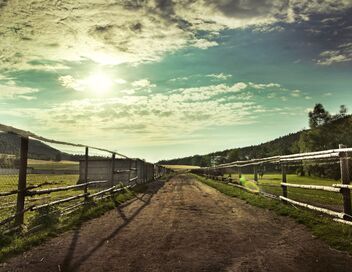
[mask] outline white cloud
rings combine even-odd
[[[62,1],[27,0],[25,1],[8,1],[0,8],[0,31],[1,35],[0,52],[0,64],[3,69],[24,69],[33,68],[47,70],[67,69],[64,61],[79,61],[87,59],[101,64],[138,63],[159,60],[167,53],[189,46],[193,46],[204,49],[218,45],[212,38],[217,36],[221,30],[249,27],[255,27],[270,31],[272,24],[279,21],[292,22],[308,19],[311,13],[325,13],[350,8],[352,4],[350,0],[326,1],[312,0],[293,0],[289,2],[280,0],[266,1],[251,1],[231,0],[224,1],[210,0],[188,1],[163,1],[159,0],[137,1],[130,0],[122,1],[88,0]],[[204,31],[210,35],[198,36],[199,31]],[[342,56],[337,55],[333,61],[342,61]],[[34,60],[38,61],[36,65],[29,63]]]
[[[255,89],[261,89],[276,88],[280,88],[281,86],[280,84],[274,83],[269,83],[265,84],[261,83],[261,84],[250,82],[249,81],[249,86]]]
[[[32,95],[40,90],[34,88],[19,86],[14,82],[15,81],[10,80],[5,82],[0,82],[0,100],[3,99],[19,99],[32,100],[36,98]]]
[[[81,131],[91,130],[89,124],[94,123],[94,136],[97,132],[106,135],[106,129],[112,130],[125,135],[129,135],[128,140],[133,140],[136,144],[147,141],[151,144],[177,141],[181,138],[186,139],[188,135],[207,128],[215,128],[219,126],[240,125],[254,122],[256,114],[271,111],[253,101],[253,96],[244,91],[249,85],[243,82],[239,82],[232,85],[221,84],[189,88],[182,88],[163,93],[147,93],[143,95],[136,95],[134,91],[122,90],[120,96],[102,99],[94,98],[95,99],[76,100],[64,103],[45,109],[32,109],[31,114],[42,126],[48,129],[54,126],[59,132],[71,134],[76,131]],[[70,78],[65,82],[71,82]],[[139,84],[145,86],[149,84]]]
[[[121,78],[118,78],[113,81],[117,84],[126,84],[127,82],[127,81]]]
[[[151,83],[148,79],[140,79],[142,80],[138,80],[131,83],[132,86],[138,88],[136,89],[140,89],[144,88],[145,89],[152,88],[156,87],[156,85]]]
[[[186,76],[184,77],[179,77],[170,79],[169,81],[173,82],[178,81],[188,81],[189,79],[190,78]]]
[[[58,79],[59,83],[64,87],[70,89],[72,89],[78,91],[84,91],[85,89],[85,85],[83,81],[84,80],[78,80],[73,77],[74,76],[68,75],[64,75],[66,76],[60,76]]]
[[[316,63],[320,65],[331,65],[337,63],[345,62],[350,61],[352,60],[352,45],[350,49],[349,47],[349,50],[341,51],[343,50],[335,50],[325,51],[319,54],[320,58],[321,59],[316,60]]]
[[[217,46],[218,44],[218,43],[214,41],[210,41],[205,39],[197,39],[196,41],[195,39],[192,45],[192,46],[202,49],[207,49],[211,47]]]
[[[206,76],[208,77],[220,80],[226,80],[232,77],[232,75],[228,74],[221,73],[217,74],[210,74]]]
[[[292,90],[291,92],[291,96],[296,97],[300,97],[301,95],[301,91],[299,90]]]

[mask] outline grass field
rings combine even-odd
[[[200,168],[198,166],[188,165],[162,165],[162,166],[173,170],[178,171],[188,170]]]
[[[61,175],[39,174],[27,174],[27,186],[37,185],[45,183],[45,185],[41,186],[40,189],[44,189],[48,188],[59,187],[78,184],[77,183],[79,176],[77,175]],[[54,200],[60,199],[79,194],[83,192],[82,188],[72,190],[64,191],[43,195],[30,197],[26,197],[26,207],[33,205],[43,204],[50,202]],[[14,214],[15,212],[16,199],[17,195],[9,195],[11,196],[1,197],[0,212],[0,221]],[[18,189],[17,186],[18,175],[0,175],[0,192],[6,192]],[[27,222],[30,220],[34,213],[32,212],[28,212],[25,217]],[[60,205],[60,208],[63,208],[69,205],[73,205],[75,201],[71,202]],[[95,188],[90,188],[89,192],[95,192],[99,189]],[[77,202],[81,201],[80,198]]]
[[[340,193],[331,192],[319,190],[312,190],[299,188],[295,188],[287,187],[288,197],[294,200],[307,203],[314,205],[331,209],[337,211],[342,211],[343,207],[343,203],[342,196]],[[266,174],[258,181],[258,185],[261,191],[279,196],[282,195],[282,188],[280,184],[282,178],[281,174]],[[308,185],[317,185],[330,186],[333,184],[339,183],[341,182],[332,179],[328,179],[316,177],[310,177],[306,176],[302,177],[294,174],[287,174],[287,183],[303,184]],[[253,174],[244,174],[245,178],[249,180],[253,180]],[[238,174],[233,174],[232,177],[238,180]]]
[[[104,200],[100,200],[93,205],[83,206],[78,210],[60,220],[54,224],[30,234],[22,236],[17,236],[16,234],[6,235],[0,232],[0,262],[14,254],[22,252],[29,249],[35,245],[38,245],[42,242],[65,231],[69,230],[77,226],[90,219],[98,217],[102,215],[107,211],[114,209],[118,205],[127,201],[135,197],[136,193],[144,192],[149,187],[144,184],[140,184],[131,190],[127,190],[115,195],[112,200],[110,197]]]
[[[28,167],[33,168],[39,170],[78,170],[79,168],[79,164],[78,162],[70,161],[62,161],[56,162],[58,161],[37,160],[29,159],[28,162]]]

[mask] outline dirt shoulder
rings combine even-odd
[[[302,226],[285,217],[278,216],[268,211],[250,206],[238,199],[230,198],[186,175],[178,175],[166,183],[160,182],[151,183],[146,193],[137,199],[98,218],[85,223],[77,229],[63,234],[39,246],[0,265],[0,271],[171,271],[351,271],[352,259],[348,254],[332,250],[322,242],[316,239]]]

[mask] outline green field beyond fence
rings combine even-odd
[[[35,187],[39,185],[40,189],[44,189],[53,188],[77,184],[79,176],[77,175],[61,175],[39,174],[27,174],[27,187]],[[42,196],[26,196],[26,207],[33,205],[39,205],[44,204],[49,202],[53,199],[61,199],[72,196],[77,195],[78,192],[83,190],[80,187],[79,189],[67,191],[54,192],[48,195]],[[17,195],[16,194],[2,197],[0,207],[0,221],[8,217],[16,212],[16,201]],[[12,191],[17,190],[17,183],[18,175],[0,175],[0,192],[8,192]],[[25,223],[29,223],[30,220],[34,213],[32,212],[27,212],[25,218]],[[64,209],[67,205],[60,205],[59,207]],[[92,193],[96,191],[96,189],[91,189]],[[71,206],[74,203],[70,203]]]
[[[298,201],[331,209],[332,210],[340,212],[343,211],[343,199],[341,194],[339,193],[317,190],[310,190],[299,188],[295,188],[287,187],[288,197]],[[264,174],[262,178],[259,178],[257,184],[261,192],[268,193],[277,196],[282,196],[282,188],[281,184],[282,180],[282,175],[277,173],[273,174]],[[331,186],[335,184],[340,182],[332,179],[304,176],[299,176],[295,174],[287,174],[287,183],[291,183],[307,185]],[[242,180],[253,181],[253,174],[242,174]],[[238,182],[240,182],[239,178],[237,173],[232,173],[231,177]],[[230,175],[227,174],[223,177],[227,177]],[[249,187],[251,184],[249,181]]]

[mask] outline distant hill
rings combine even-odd
[[[179,158],[168,160],[162,160],[158,162],[159,164],[170,165],[183,165],[206,166],[210,166],[213,160],[216,164],[221,163],[225,163],[237,160],[245,160],[254,158],[258,158],[272,156],[283,154],[291,154],[298,151],[297,143],[303,131],[301,131],[296,133],[290,134],[286,136],[280,137],[271,141],[257,145],[249,146],[241,148],[229,149],[222,151],[215,152],[204,155],[196,155],[187,157]]]
[[[307,130],[304,130],[284,136],[262,144],[239,148],[225,150],[211,153],[204,155],[198,155],[168,160],[162,160],[157,163],[167,165],[185,165],[206,166],[210,166],[214,163],[217,164],[230,162],[238,160],[244,160],[256,158],[268,157],[278,155],[284,155],[302,152],[318,151],[320,150],[338,148],[339,143],[342,143],[348,146],[352,146],[352,116],[340,116],[342,117],[336,116],[324,124]]]
[[[60,151],[50,146],[39,141],[30,139],[29,142],[29,158],[34,159],[48,160],[69,159],[71,155]],[[0,133],[0,154],[9,154],[19,156],[20,148],[20,137],[14,134]]]

